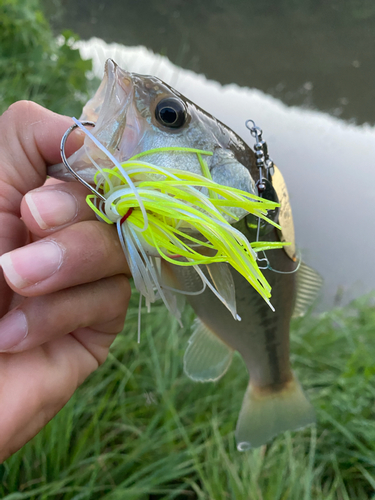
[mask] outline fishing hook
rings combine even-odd
[[[65,152],[65,145],[67,140],[69,136],[79,125],[73,124],[64,134],[61,141],[60,148],[60,152],[62,160],[65,166],[71,174],[87,188],[96,196],[100,198],[102,201],[106,202],[106,198],[80,176],[79,176],[71,166],[68,161]],[[84,121],[80,123],[84,126],[90,126],[95,127],[95,122],[89,121]]]

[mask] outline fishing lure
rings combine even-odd
[[[93,193],[85,199],[99,219],[109,224],[116,224],[120,241],[134,280],[135,287],[146,300],[147,308],[160,296],[169,311],[176,315],[160,282],[161,278],[155,258],[159,257],[177,266],[192,266],[202,280],[202,292],[207,286],[225,304],[235,319],[240,320],[233,302],[227,300],[206,277],[198,266],[221,262],[227,262],[246,279],[270,306],[271,288],[257,265],[257,252],[284,247],[287,243],[257,241],[250,243],[242,233],[230,224],[239,220],[235,208],[246,214],[252,214],[280,229],[279,225],[267,217],[268,211],[276,208],[279,204],[235,188],[221,185],[213,181],[203,156],[212,156],[213,152],[183,147],[162,147],[142,152],[121,163],[86,129],[85,125],[96,126],[91,122],[80,122],[73,117],[75,124],[68,129],[61,140],[61,156],[64,164],[72,174]],[[95,188],[79,176],[70,165],[65,154],[65,143],[70,133],[78,126],[113,164],[113,168],[104,168],[86,151],[97,171],[94,177]],[[201,166],[203,176],[179,169],[164,168],[144,161],[150,155],[170,151],[195,154]]]

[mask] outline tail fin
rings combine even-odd
[[[258,447],[266,443],[274,436],[287,430],[295,430],[311,424],[315,421],[313,408],[306,398],[298,381],[294,377],[283,389],[277,392],[263,391],[249,384],[243,402],[237,425],[236,432],[237,447],[239,451],[244,451],[248,449]]]

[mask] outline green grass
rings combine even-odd
[[[36,438],[8,460],[1,469],[0,498],[10,500],[27,499],[88,500],[160,499],[333,500],[371,499],[375,490],[375,310],[373,297],[365,297],[342,310],[335,310],[317,317],[303,318],[293,323],[292,340],[293,366],[317,411],[317,426],[299,432],[282,434],[267,446],[245,453],[236,452],[233,432],[247,381],[246,369],[238,356],[225,377],[216,384],[200,384],[192,382],[183,374],[182,359],[192,318],[191,310],[184,313],[185,328],[181,330],[172,318],[167,320],[164,305],[155,305],[150,314],[143,313],[141,345],[136,342],[137,320],[137,297],[134,293],[123,335],[119,336],[106,363],[78,390],[74,398]]]

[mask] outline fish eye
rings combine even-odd
[[[184,105],[180,100],[173,98],[165,98],[160,101],[157,105],[155,111],[155,116],[158,122],[167,127],[172,128],[179,128],[183,126],[186,122],[187,114],[186,109]]]

